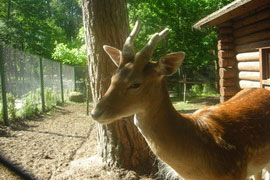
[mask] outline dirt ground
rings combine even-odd
[[[153,180],[157,178],[144,177],[138,175],[134,172],[121,169],[106,169],[101,159],[97,155],[97,151],[96,146],[97,142],[96,135],[96,124],[90,117],[86,115],[86,108],[84,105],[72,104],[57,108],[50,112],[32,120],[21,121],[9,128],[0,125],[0,158],[4,157],[20,168],[19,169],[23,168],[24,172],[38,180],[125,180]],[[188,103],[188,110],[182,108],[182,112],[189,113],[203,106],[218,103],[218,98],[209,98],[202,100],[196,100],[191,103],[191,107]],[[0,163],[0,180],[15,180],[22,179],[11,172]],[[183,104],[179,105],[183,108]]]
[[[36,179],[41,180],[84,180],[88,179],[103,180],[152,180],[151,178],[145,177],[141,177],[134,172],[121,169],[117,169],[111,170],[105,169],[101,160],[96,154],[96,130],[95,122],[90,119],[90,117],[86,116],[86,108],[82,105],[66,105],[63,107],[57,107],[54,111],[44,115],[34,120],[30,120],[24,121],[11,128],[7,128],[0,125],[0,155],[10,161],[18,167],[23,168],[25,172],[31,175]],[[21,179],[8,170],[0,163],[0,180],[14,180]]]

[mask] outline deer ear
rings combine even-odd
[[[119,67],[121,54],[121,51],[116,48],[106,45],[104,45],[103,48],[105,51],[109,56],[113,62],[117,67]]]
[[[171,53],[164,56],[160,58],[160,61],[158,63],[158,70],[163,74],[167,76],[171,75],[175,73],[182,63],[184,59],[185,55],[185,53],[183,52],[174,52],[176,53]]]

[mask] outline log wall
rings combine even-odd
[[[220,89],[220,101],[223,102],[227,100],[233,96],[238,92],[237,83],[237,76],[236,61],[234,48],[233,29],[232,24],[231,22],[227,22],[222,24],[218,27],[218,56],[219,68],[220,83],[219,81]]]
[[[220,88],[221,102],[225,101],[234,95],[241,89],[254,87],[255,88],[260,88],[260,80],[261,74],[260,70],[259,53],[258,48],[265,47],[270,47],[270,2],[269,5],[249,12],[229,21],[222,24],[218,25],[218,32],[219,36],[218,43],[219,72],[220,78]]]
[[[240,18],[236,19],[233,20],[233,37],[235,45],[235,52],[237,53],[252,52],[257,51],[257,48],[263,47],[270,46],[270,9],[269,5],[267,6],[262,8],[258,10],[253,12],[249,12],[248,14],[244,15]]]

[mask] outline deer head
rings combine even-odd
[[[159,33],[155,33],[145,46],[141,50],[136,53],[134,49],[134,41],[140,29],[140,23],[137,21],[132,31],[126,40],[123,47],[122,51],[110,46],[104,45],[104,49],[116,66],[118,67],[111,79],[111,83],[107,91],[101,100],[97,104],[95,108],[91,111],[92,118],[100,123],[105,124],[110,123],[121,118],[145,111],[146,105],[151,101],[150,97],[159,98],[156,92],[161,85],[161,81],[167,76],[174,74],[182,63],[185,56],[184,52],[177,52],[165,55],[157,62],[150,61],[153,53],[158,42],[165,38],[169,31],[167,28]]]

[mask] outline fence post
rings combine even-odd
[[[186,98],[187,84],[187,76],[188,75],[184,74],[184,88],[183,101],[186,102]]]
[[[6,91],[6,83],[4,64],[6,63],[4,63],[3,46],[4,45],[0,44],[0,70],[1,76],[2,98],[2,102],[3,110],[2,108],[3,113],[3,117],[4,123],[7,127],[10,124],[8,118],[8,110],[7,106],[8,106],[7,102]]]
[[[45,112],[45,102],[44,87],[44,83],[43,68],[43,61],[41,57],[39,58],[40,62],[40,81],[41,85],[40,83],[41,91],[41,98],[42,112]]]
[[[61,62],[60,64],[60,82],[61,94],[61,98],[63,104],[64,102],[64,96],[63,81],[63,66]]]
[[[74,79],[74,90],[72,91],[76,91],[76,66],[72,67],[74,68],[74,75],[73,73]]]

